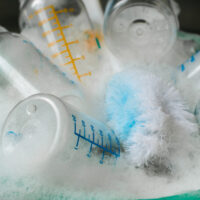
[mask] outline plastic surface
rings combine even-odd
[[[5,156],[10,159],[14,158],[16,154],[20,155],[21,161],[18,157],[16,163],[34,166],[39,166],[43,164],[48,160],[59,154],[65,154],[69,155],[78,150],[82,152],[84,157],[86,156],[91,157],[94,152],[99,151],[99,161],[102,165],[104,161],[104,155],[108,154],[117,159],[120,155],[120,144],[118,139],[115,135],[115,133],[103,124],[92,118],[79,112],[68,104],[65,104],[60,100],[54,96],[41,94],[30,97],[19,103],[10,113],[4,125],[1,138],[1,144],[2,150]]]
[[[194,105],[197,105],[193,109],[199,123],[200,123],[200,101],[199,96],[200,88],[199,84],[200,70],[200,51],[199,51],[195,54],[178,68],[179,72],[176,80],[179,87],[181,87],[182,83],[186,82],[190,83],[190,82],[194,84],[192,88],[190,84],[188,84],[188,90],[195,90],[197,95],[195,96],[196,98],[193,97],[192,101],[194,101]]]
[[[1,26],[0,27],[0,33],[3,32],[7,32],[9,31],[5,28]]]
[[[172,75],[172,79],[176,85],[186,101],[190,106],[191,112],[198,112],[197,110],[195,111],[195,105],[197,105],[199,101],[199,94],[200,90],[199,83],[199,79],[200,73],[199,75],[200,69],[200,52],[198,52],[192,56],[182,64],[173,70]],[[192,91],[193,95],[191,93]]]
[[[196,51],[199,51],[200,49],[200,35],[191,33],[183,32],[184,31],[179,31],[178,33],[178,37],[183,40],[187,41],[191,41],[194,42]]]
[[[94,46],[98,50],[98,43],[94,33],[92,29],[92,25],[88,16],[87,12],[83,3],[81,0],[58,0],[34,0],[32,1],[26,1],[23,5],[21,9],[20,20],[20,24],[21,30],[23,35],[27,36],[52,62],[58,65],[59,69],[64,73],[66,73],[73,79],[80,82],[85,79],[92,75],[92,71],[95,65],[89,64],[88,56],[92,53],[88,51]]]
[[[133,62],[141,64],[149,64],[157,62],[164,55],[171,49],[175,41],[178,28],[179,27],[177,17],[170,1],[146,0],[110,0],[107,6],[105,20],[104,28],[105,38],[108,46],[119,59],[126,63],[131,63]]]
[[[47,58],[42,55],[38,49],[36,49],[34,45],[23,37],[17,34],[7,33],[0,33],[0,72],[5,79],[9,82],[11,86],[16,88],[24,98],[34,94],[41,93],[49,93],[60,97],[68,95],[82,96],[79,89],[77,85],[75,84],[57,69],[57,66],[52,64]]]
[[[89,15],[92,22],[95,27],[95,28],[100,29],[102,28],[100,27],[103,27],[104,14],[101,6],[100,0],[83,0],[83,1],[85,5]],[[94,11],[95,8],[95,13]]]
[[[184,75],[187,79],[192,79],[196,77],[197,76],[199,76],[200,68],[200,52],[198,52],[194,55],[184,63],[180,66],[180,69]]]

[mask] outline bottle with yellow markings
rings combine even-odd
[[[60,70],[65,73],[73,79],[80,82],[88,78],[92,75],[92,71],[95,65],[91,64],[90,59],[93,53],[100,48],[100,42],[92,28],[92,23],[91,23],[82,0],[58,0],[36,0],[30,1],[22,1],[21,7],[20,20],[20,25],[22,34],[26,36],[54,63],[58,65]]]

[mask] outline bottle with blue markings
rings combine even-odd
[[[192,56],[186,61],[182,64],[176,69],[177,71],[172,75],[176,85],[180,90],[189,105],[190,105],[191,109],[192,112],[196,112],[196,108],[195,108],[198,103],[199,100],[200,84],[199,80],[200,76],[200,51],[197,52],[197,53]]]
[[[198,52],[190,57],[186,62],[179,66],[180,71],[184,74],[185,74],[188,79],[191,79],[195,77],[196,76],[198,76],[198,74],[200,71],[200,51],[198,51]]]
[[[93,157],[97,163],[103,164],[105,160],[114,158],[114,160],[120,157],[120,142],[113,130],[112,130],[102,123],[86,115],[70,105],[65,103],[58,98],[52,95],[42,94],[38,94],[28,98],[19,103],[10,113],[4,125],[1,135],[1,148],[4,157],[10,160],[14,160],[15,155],[20,155],[21,160],[18,158],[14,164],[21,164],[29,166],[36,166],[38,167],[43,166],[52,159],[61,155],[65,154],[66,162],[71,162],[70,157],[75,157],[79,154],[83,160]]]
[[[192,82],[192,87],[188,88],[191,90],[195,90],[195,93],[197,93],[197,95],[192,97],[193,101],[193,107],[194,113],[196,117],[199,124],[200,124],[200,104],[199,95],[198,95],[200,91],[200,85],[199,81],[200,77],[200,51],[197,52],[197,53],[193,55],[193,56],[180,66],[179,67],[179,71],[181,71],[181,73],[187,80]],[[179,76],[179,81],[180,79],[180,74]]]

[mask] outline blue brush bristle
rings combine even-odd
[[[113,76],[107,87],[105,99],[105,104],[106,108],[108,125],[117,133],[129,158],[129,161],[138,166],[146,165],[156,158],[156,165],[164,165],[159,161],[165,160],[170,161],[165,163],[166,167],[170,167],[172,163],[175,165],[173,156],[176,148],[177,153],[185,144],[186,153],[192,151],[193,147],[193,135],[198,133],[198,128],[193,115],[189,112],[178,91],[170,85],[155,75],[144,71],[134,69],[130,69]],[[192,146],[188,146],[188,141],[191,141]]]
[[[132,85],[131,77],[124,74],[125,73],[122,73],[115,75],[110,82],[107,89],[106,94],[106,103],[107,119],[111,126],[119,133],[121,141],[122,140],[127,140],[133,127],[141,125],[142,127],[143,122],[141,121],[137,121],[137,118],[141,115],[142,111],[138,94],[140,92],[136,85]]]

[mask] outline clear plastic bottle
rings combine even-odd
[[[91,22],[89,18],[83,2],[80,0],[33,0],[31,1],[27,0],[23,2],[20,14],[20,25],[22,34],[28,37],[53,63],[57,64],[59,68],[62,72],[66,73],[76,80],[81,81],[87,78],[92,75],[92,71],[95,65],[90,63],[91,52],[89,51],[91,48],[98,49],[100,44],[93,31]]]
[[[199,80],[200,74],[200,52],[198,52],[192,56],[182,64],[176,68],[173,72],[172,76],[174,81],[176,85],[180,90],[186,100],[189,104],[192,112],[198,112],[199,114],[198,108],[195,108],[196,106],[199,107],[198,105],[200,88],[200,84]]]
[[[20,9],[21,9],[26,1],[27,0],[19,0],[20,7],[19,5]]]
[[[181,65],[178,67],[180,74],[179,72],[179,76],[183,76],[188,79],[192,79],[196,77],[199,77],[200,69],[200,51],[197,52],[197,53],[193,55],[186,61]]]
[[[4,125],[1,136],[1,146],[3,154],[8,160],[11,160],[17,164],[32,168],[37,167],[39,168],[57,157],[67,158],[65,160],[70,162],[70,158],[73,158],[80,154],[81,158],[90,157],[94,154],[99,157],[100,164],[103,164],[105,155],[109,155],[115,158],[120,157],[120,143],[114,132],[102,123],[82,113],[78,110],[54,96],[45,94],[38,94],[28,98],[19,103],[10,113]]]
[[[94,25],[97,29],[101,29],[103,26],[103,22],[104,16],[102,8],[100,2],[100,0],[83,0],[83,1],[85,5],[91,20]]]
[[[57,66],[52,64],[47,58],[43,56],[39,50],[29,41],[25,38],[18,34],[14,34],[9,32],[0,33],[0,72],[4,79],[8,81],[10,85],[18,90],[23,98],[27,97],[31,95],[43,92],[44,93],[49,93],[55,95],[59,97],[69,95],[82,96],[78,85],[76,84],[63,74],[59,71]]]
[[[104,27],[105,39],[109,47],[117,57],[125,63],[130,63],[149,64],[157,62],[161,58],[171,49],[176,39],[177,31],[179,27],[177,16],[178,12],[177,5],[173,1],[167,0],[110,0],[108,3],[105,16]]]
[[[59,71],[57,66],[52,64],[47,58],[43,56],[39,50],[29,41],[25,38],[18,34],[14,34],[9,32],[1,32],[0,35],[0,111],[0,130],[6,117],[13,106],[21,100],[31,95],[43,92],[53,94],[59,97],[66,97],[67,101],[71,101],[75,98],[82,99],[83,96],[79,86],[73,82],[68,79],[65,74],[63,74]],[[76,101],[74,101],[74,106],[83,107]]]

